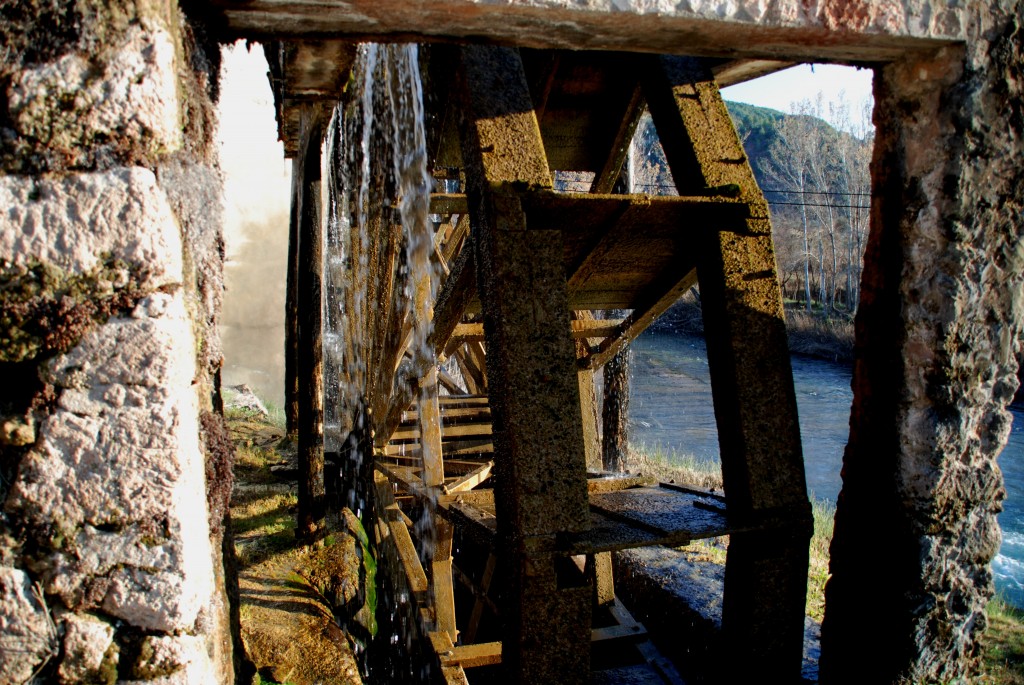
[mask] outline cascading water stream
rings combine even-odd
[[[325,420],[325,451],[342,455],[334,473],[324,474],[341,482],[340,503],[362,517],[369,505],[368,487],[372,480],[372,431],[394,397],[403,395],[395,385],[404,382],[395,372],[404,357],[414,369],[427,370],[436,363],[428,341],[432,328],[432,309],[441,269],[434,255],[434,229],[429,212],[432,178],[428,170],[422,86],[417,45],[365,45],[360,46],[345,98],[334,113],[328,137],[328,209],[325,257]],[[428,501],[415,527],[420,555],[426,561],[434,553],[434,503]],[[396,630],[386,639],[411,649],[411,637]],[[416,677],[422,674],[392,672],[401,667],[388,664],[386,678]],[[401,626],[400,607],[392,610],[392,627]],[[421,449],[425,459],[439,459],[426,443]]]

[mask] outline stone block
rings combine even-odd
[[[160,189],[152,172],[144,168],[124,167],[100,173],[86,173],[54,178],[35,178],[0,175],[0,259],[20,267],[42,262],[75,274],[96,271],[108,258],[145,267],[148,277],[139,287],[154,287],[182,281],[182,241],[180,229],[164,192]]]
[[[216,683],[204,642],[200,637],[186,636],[148,636],[142,643],[138,660],[133,668],[134,681],[126,681],[126,685],[136,682],[152,685],[212,685]]]
[[[144,18],[140,23],[129,27],[119,44],[97,54],[68,53],[55,61],[35,65],[14,76],[7,91],[8,110],[12,127],[21,136],[74,161],[96,148],[109,147],[122,152],[121,159],[130,159],[175,151],[182,146],[182,128],[176,68],[176,52],[173,36],[165,29]]]
[[[20,570],[7,567],[0,567],[0,657],[0,683],[25,683],[47,659],[55,655],[57,650],[57,639],[56,630],[45,608],[37,595],[27,574]]]
[[[113,625],[87,614],[70,614],[64,620],[63,658],[58,669],[59,682],[66,684],[81,683],[103,683],[110,685],[116,680],[117,649],[113,642],[114,630]]]
[[[191,628],[202,606],[208,602],[214,586],[204,482],[204,458],[199,444],[197,400],[190,387],[196,368],[190,322],[181,292],[173,294],[157,293],[142,301],[131,318],[116,318],[90,332],[74,350],[53,359],[45,372],[60,391],[57,410],[40,422],[38,441],[22,462],[7,506],[28,525],[57,532],[59,543],[48,562],[47,591],[58,594],[69,607],[95,605],[137,627],[149,630],[177,631]]]

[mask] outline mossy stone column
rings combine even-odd
[[[971,4],[964,45],[910,55],[875,70],[875,154],[872,166],[872,216],[856,330],[853,411],[836,519],[822,636],[821,682],[960,682],[978,672],[981,662],[986,605],[993,591],[990,563],[1001,543],[996,518],[1004,492],[996,459],[1009,434],[1012,419],[1006,410],[1017,386],[1017,360],[1024,313],[1024,97],[1023,2]]]

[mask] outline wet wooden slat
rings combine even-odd
[[[494,464],[494,461],[489,461],[473,471],[444,486],[443,490],[445,494],[449,494],[471,490],[489,478]]]

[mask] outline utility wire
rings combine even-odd
[[[773,205],[798,206],[809,207],[826,207],[837,208],[860,209],[868,210],[872,208],[867,205],[845,205],[835,204],[813,203],[787,202],[772,201],[768,200],[768,204]]]
[[[762,192],[769,193],[783,193],[792,194],[815,195],[830,195],[853,196],[864,196],[868,197],[872,196],[872,193],[847,192],[829,191],[802,191],[794,190],[772,189],[762,189]]]

